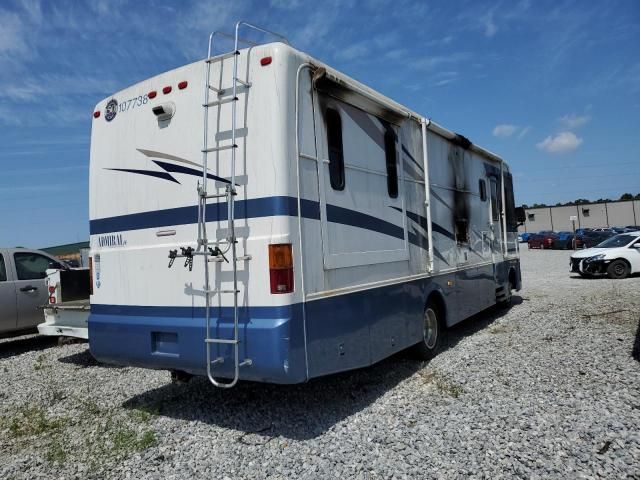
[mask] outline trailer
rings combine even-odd
[[[231,388],[239,379],[287,384],[370,365],[411,346],[421,358],[430,359],[440,348],[445,329],[497,303],[508,304],[521,282],[512,178],[508,165],[495,155],[289,45],[284,37],[241,21],[235,27],[233,51],[215,54],[220,34],[212,33],[206,58],[133,85],[97,103],[93,116],[90,168],[90,240],[93,290],[88,335],[92,354],[100,361],[207,376],[214,385]],[[243,41],[242,31],[259,31],[275,40],[264,44]]]

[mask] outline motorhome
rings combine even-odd
[[[92,286],[89,338],[92,354],[101,361],[206,376],[217,386],[231,387],[240,379],[285,384],[370,365],[411,346],[421,358],[431,358],[438,350],[445,329],[497,303],[506,303],[521,284],[512,179],[508,165],[498,156],[293,47],[281,36],[239,21],[230,53],[215,53],[220,34],[211,34],[207,58],[137,83],[97,103],[93,116],[90,168],[90,223]],[[242,32],[258,31],[274,39],[269,43],[244,42]]]

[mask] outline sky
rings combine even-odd
[[[619,198],[624,192],[640,193],[640,1],[481,1],[336,0],[190,1],[148,0],[0,0],[0,246],[41,247],[88,240],[88,171],[91,116],[95,104],[112,93],[153,75],[205,57],[209,32],[216,30],[231,31],[236,20],[245,20],[285,34],[291,44],[506,159],[514,173],[516,204],[567,202],[576,199]]]

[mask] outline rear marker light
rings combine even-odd
[[[148,98],[152,99],[156,97],[157,96],[157,92],[156,91],[152,91],[147,94]]]
[[[293,292],[294,288],[293,258],[292,253],[292,244],[270,244],[269,249],[270,288],[272,294],[281,294]]]
[[[95,118],[99,118],[101,114],[101,112],[100,111],[96,111],[93,113],[93,117]]]
[[[50,286],[49,285],[48,290],[51,296],[52,295],[55,293],[55,286]]]
[[[266,66],[272,63],[272,57],[270,56],[265,57],[261,58],[260,63],[262,66]]]
[[[162,89],[163,94],[168,94],[172,91],[172,87],[171,86],[167,86]]]
[[[183,81],[179,83],[178,84],[178,88],[181,90],[185,89],[187,87],[188,83],[187,81]]]

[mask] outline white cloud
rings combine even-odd
[[[496,126],[493,130],[493,136],[504,138],[512,136],[515,133],[521,128],[515,125],[507,124],[501,124]]]
[[[590,121],[591,117],[590,115],[577,115],[572,113],[559,118],[558,121],[566,128],[572,130],[580,127],[584,125]]]
[[[494,21],[494,17],[493,12],[489,12],[488,14],[481,19],[484,29],[484,33],[486,37],[493,37],[497,33],[498,29]]]
[[[541,142],[537,144],[537,148],[546,152],[556,154],[567,153],[573,151],[578,148],[584,139],[577,137],[574,133],[567,131],[564,132],[561,132],[553,136],[549,136]]]
[[[369,49],[367,45],[363,43],[357,43],[338,51],[339,52],[335,55],[336,59],[342,60],[349,61],[357,59],[364,57],[369,53]]]

